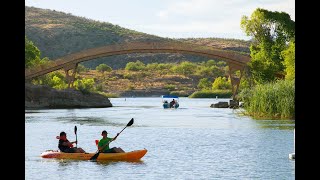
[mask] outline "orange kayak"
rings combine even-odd
[[[129,152],[121,153],[100,153],[97,159],[97,161],[123,161],[133,161],[141,159],[147,152],[146,148],[142,150],[137,150]],[[41,155],[42,158],[47,158],[66,159],[85,160],[90,160],[91,157],[95,155],[95,153],[67,153],[56,151],[50,150],[44,151]]]

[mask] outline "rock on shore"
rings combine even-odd
[[[79,91],[71,89],[63,90],[57,90],[52,88],[48,86],[40,85],[42,86],[25,83],[25,109],[44,109],[67,108],[93,108],[112,107],[110,100],[106,97],[100,94],[95,93],[85,94]]]

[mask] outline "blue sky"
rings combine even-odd
[[[74,15],[111,23],[127,28],[146,33],[156,35],[163,37],[176,38],[201,37],[210,37],[231,38],[248,40],[251,37],[246,36],[240,28],[240,20],[243,15],[250,16],[253,11],[257,8],[263,8],[272,11],[283,11],[290,15],[292,20],[295,20],[295,0],[25,0],[25,5],[70,13]]]

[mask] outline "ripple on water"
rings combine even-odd
[[[115,107],[109,108],[99,108],[59,110],[34,110],[30,113],[26,113],[25,124],[26,129],[25,158],[26,179],[65,179],[103,179],[107,178],[114,179],[294,179],[295,171],[295,162],[288,159],[288,154],[293,152],[293,135],[294,121],[258,120],[254,120],[245,116],[239,116],[235,110],[227,109],[210,108],[209,106],[218,99],[195,99],[181,98],[180,103],[181,108],[170,110],[163,109],[161,105],[161,98],[114,98],[110,98]],[[102,130],[107,130],[112,138],[125,127],[132,117],[135,121],[133,125],[125,129],[117,139],[109,145],[113,147],[120,147],[126,151],[129,151],[146,148],[149,152],[143,157],[141,162],[98,162],[71,160],[62,160],[42,159],[39,154],[48,149],[57,149],[58,141],[54,138],[61,131],[65,131],[71,141],[75,140],[74,125],[78,127],[77,135],[78,145],[88,152],[93,152],[97,150],[94,140],[102,138],[100,134]]]

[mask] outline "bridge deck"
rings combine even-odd
[[[234,68],[241,68],[245,66],[250,61],[250,57],[236,52],[212,48],[212,47],[196,45],[188,43],[176,42],[133,42],[129,43],[126,43],[111,45],[95,48],[85,50],[62,57],[52,61],[46,66],[41,66],[28,69],[25,70],[25,80],[29,79],[46,74],[50,72],[58,70],[63,68],[67,69],[71,69],[74,65],[79,63],[85,61],[102,57],[125,54],[134,53],[176,53],[197,55],[225,61],[233,65]]]

